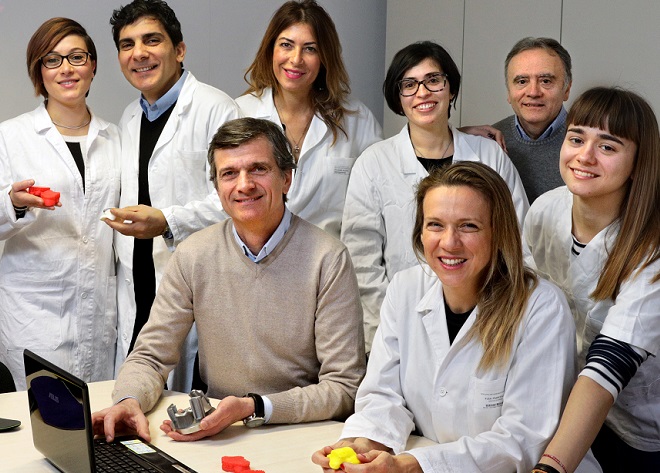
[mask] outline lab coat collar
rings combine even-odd
[[[57,131],[57,129],[53,123],[46,109],[45,102],[42,102],[36,110],[34,123],[35,125],[35,131],[39,134],[45,133],[50,129]],[[91,141],[91,138],[96,136],[101,131],[106,131],[110,124],[97,116],[90,110],[91,120],[88,135],[88,141]]]
[[[57,129],[50,118],[46,109],[46,104],[42,103],[37,109],[34,118],[34,129],[37,134],[46,134],[50,142],[54,144],[64,140],[59,140],[62,136]],[[87,146],[89,147],[99,134],[105,134],[110,124],[110,123],[97,116],[90,110],[89,112],[92,116],[92,120],[89,124],[89,130],[87,133]]]
[[[420,173],[420,169],[424,171],[423,175],[427,174],[422,164],[417,159],[416,154],[411,141],[407,123],[396,138],[396,147],[399,159],[401,172],[405,175],[416,175]]]
[[[172,114],[168,120],[154,148],[154,154],[161,148],[171,141],[179,127],[178,126],[182,116],[187,113],[192,105],[193,96],[198,84],[197,80],[189,70],[186,78]],[[139,122],[141,121],[143,112],[139,99],[133,103],[131,115],[127,128],[133,142],[137,143],[140,137],[135,135],[140,129]]]
[[[79,172],[64,138],[53,123],[47,111],[44,102],[37,109],[35,115],[35,131],[39,134],[45,135],[46,140],[51,144],[71,173],[74,180],[79,188],[83,189],[82,177]],[[88,151],[98,135],[106,133],[109,123],[104,120],[97,117],[90,110],[91,120],[85,144]],[[68,155],[72,159],[65,159]]]
[[[475,322],[478,311],[478,307],[474,309],[459,332],[456,336],[453,343],[450,346],[449,339],[446,335],[448,331],[444,306],[444,299],[441,281],[436,278],[436,281],[416,305],[415,309],[421,318],[427,333],[429,339],[438,360],[442,360],[443,367],[450,361],[453,356],[463,345],[463,340],[466,335]],[[433,274],[432,270],[426,263],[421,266],[428,273]],[[446,336],[438,336],[443,333]]]
[[[415,307],[416,312],[421,316],[423,316],[431,312],[431,311],[441,309],[442,314],[444,317],[444,298],[441,281],[435,276],[431,268],[425,262],[422,266],[423,270],[428,274],[433,275],[437,280],[420,300]],[[478,308],[475,308],[470,315],[464,326],[471,325],[478,311]]]
[[[282,125],[278,115],[274,104],[272,88],[265,88],[263,91],[257,106],[255,116],[257,118],[261,118],[268,119],[273,122],[281,126]],[[254,92],[250,95],[257,96]]]
[[[307,151],[315,147],[322,141],[326,134],[330,132],[327,126],[319,116],[315,114],[302,144],[299,160],[299,164],[305,160]],[[274,103],[273,92],[273,88],[266,88],[263,92],[262,97],[257,108],[255,116],[261,118],[266,118],[283,127]]]
[[[315,114],[312,119],[308,132],[303,141],[300,156],[299,162],[303,160],[307,151],[317,146],[325,137],[326,133],[330,133],[330,131],[326,125],[319,116]],[[339,131],[337,132],[340,134],[343,132]]]
[[[425,263],[420,265],[424,272],[429,275],[435,277],[436,281],[417,304],[415,308],[416,312],[423,316],[435,309],[438,304],[438,300],[443,301],[442,285],[440,280],[435,275],[430,267]]]
[[[409,135],[408,125],[406,124],[402,129],[396,139],[396,145],[398,153],[401,170],[403,174],[420,174],[424,176],[429,175],[422,165],[418,160]],[[481,161],[468,141],[465,134],[457,130],[453,125],[449,124],[450,129],[453,137],[454,151],[453,156],[460,155],[460,161],[472,161],[476,162]]]

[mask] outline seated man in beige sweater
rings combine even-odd
[[[210,396],[222,399],[213,413],[203,419],[199,432],[183,435],[175,431],[168,420],[160,428],[175,440],[195,440],[218,433],[242,418],[248,427],[265,423],[292,423],[345,418],[352,413],[355,393],[366,369],[361,307],[355,274],[346,248],[336,239],[291,213],[284,205],[296,165],[280,128],[266,120],[244,118],[226,122],[213,137],[208,154],[213,180],[224,209],[231,218],[194,234],[180,244],[168,263],[148,321],[138,337],[134,350],[121,367],[113,393],[114,406],[94,414],[95,431],[112,441],[116,429],[129,428],[150,441],[149,425],[143,413],[149,411],[161,396],[165,380],[179,359],[179,349],[194,321],[198,327],[200,371]]]

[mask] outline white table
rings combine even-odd
[[[250,461],[252,469],[260,469],[268,473],[320,473],[320,468],[312,463],[310,459],[313,452],[336,441],[341,433],[342,422],[328,421],[294,425],[275,425],[249,429],[238,422],[219,434],[208,439],[195,442],[180,443],[171,440],[158,429],[163,419],[168,419],[166,409],[173,402],[179,407],[189,406],[187,394],[166,392],[159,402],[149,414],[151,438],[154,445],[201,473],[222,473],[221,457],[227,455],[241,455]],[[0,417],[21,420],[21,427],[12,431],[0,432],[0,470],[4,472],[38,473],[56,471],[33,446],[26,391],[0,395]],[[92,412],[107,407],[111,404],[111,393],[114,381],[89,383]],[[419,437],[411,437],[407,447],[431,445],[432,441]],[[212,401],[213,406],[218,401]]]

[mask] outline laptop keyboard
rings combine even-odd
[[[96,471],[102,473],[122,473],[145,472],[157,472],[161,471],[139,459],[126,448],[117,444],[102,442],[94,442]]]

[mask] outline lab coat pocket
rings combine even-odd
[[[506,378],[502,378],[493,380],[483,380],[471,375],[469,387],[468,400],[469,412],[468,427],[470,436],[475,436],[483,432],[490,430],[495,422],[501,415],[506,383]]]
[[[206,150],[193,151],[179,150],[175,152],[174,167],[174,186],[173,190],[176,201],[179,205],[184,205],[191,201],[202,200],[208,195],[209,191],[208,187],[209,177],[206,170],[207,154]]]
[[[355,158],[345,158],[328,155],[325,164],[326,167],[324,175],[320,177],[323,191],[323,204],[329,211],[339,211],[339,218],[342,214],[350,173],[355,162]]]
[[[28,348],[35,350],[54,350],[62,344],[62,328],[65,323],[64,319],[63,308],[64,299],[62,283],[60,279],[49,277],[47,272],[40,274],[27,273],[23,275],[12,274],[8,277],[0,277],[0,342],[5,344],[5,348],[9,350],[21,350]]]

